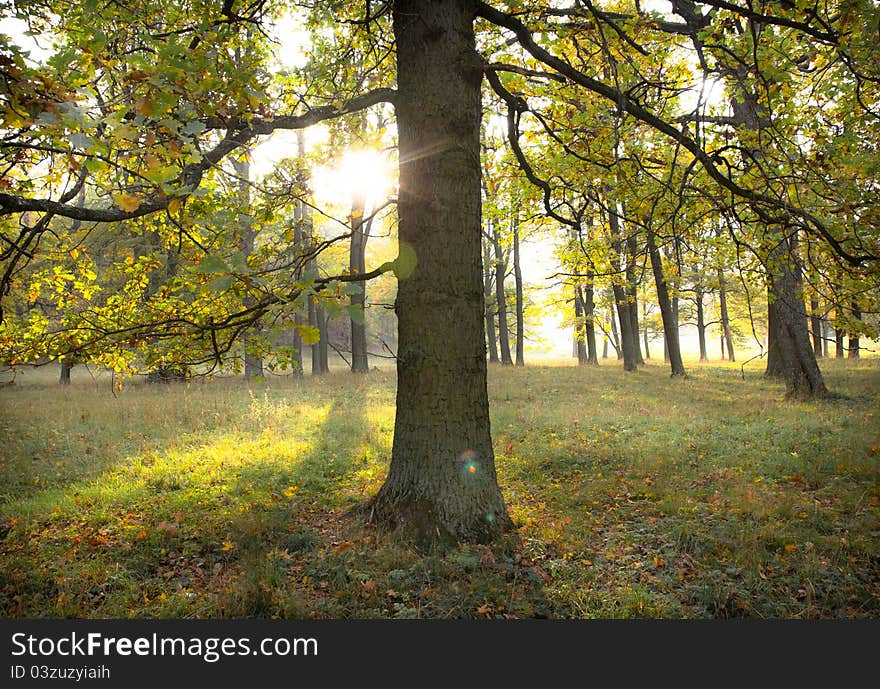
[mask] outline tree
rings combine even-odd
[[[673,377],[679,376],[686,377],[686,372],[680,352],[678,324],[674,316],[663,270],[661,254],[656,244],[654,234],[649,227],[646,233],[647,247],[655,279],[657,295],[661,312],[667,349]]]
[[[505,3],[501,9],[473,0],[401,0],[367,8],[365,18],[337,4],[314,6],[316,27],[338,18],[333,36],[385,46],[389,11],[395,40],[397,91],[391,90],[390,50],[371,50],[371,90],[363,93],[348,52],[319,54],[308,73],[275,78],[267,67],[268,43],[242,25],[261,25],[274,3],[140,2],[145,21],[132,22],[129,7],[35,1],[28,6],[43,24],[56,20],[65,46],[46,68],[32,68],[12,49],[2,62],[7,106],[4,116],[4,189],[0,196],[3,238],[1,300],[61,218],[156,234],[162,246],[118,269],[133,300],[111,299],[86,328],[71,310],[57,329],[36,310],[4,320],[0,340],[30,360],[70,353],[124,367],[139,355],[221,365],[244,330],[270,317],[295,322],[296,313],[315,307],[315,325],[325,332],[318,307],[346,301],[346,286],[394,270],[400,282],[395,306],[399,323],[397,415],[389,476],[367,511],[374,521],[409,532],[423,542],[491,539],[511,525],[495,476],[486,387],[484,283],[480,263],[480,91],[483,75],[507,111],[507,141],[527,180],[539,190],[546,216],[569,227],[583,227],[586,214],[602,216],[612,242],[613,283],[626,368],[636,368],[638,341],[624,278],[639,248],[631,246],[645,210],[634,199],[635,171],[653,172],[664,192],[650,197],[672,219],[683,207],[670,198],[707,198],[718,216],[730,215],[738,244],[747,244],[766,264],[774,331],[792,395],[821,396],[825,387],[811,354],[801,293],[804,254],[814,251],[847,267],[868,283],[878,258],[875,169],[867,163],[878,141],[876,43],[869,31],[879,15],[875,3],[859,0],[842,9],[814,7],[805,19],[788,3],[759,6],[712,2],[675,2],[676,21],[645,12],[638,2],[610,10],[586,4]],[[213,211],[219,163],[256,139],[281,129],[299,129],[392,100],[396,104],[400,155],[399,258],[364,274],[318,275],[313,262],[329,242],[311,237],[288,260],[244,259]],[[737,90],[733,117],[679,108],[691,77],[690,65],[667,69],[666,58],[688,46],[703,74],[724,76]],[[166,289],[145,296],[144,285],[161,253],[178,261]],[[842,129],[837,149],[820,144],[826,119]],[[845,175],[819,159],[820,153],[847,162]],[[84,208],[70,204],[85,185],[92,201]],[[550,153],[533,164],[538,137]],[[102,358],[101,348],[115,348],[119,360]],[[59,292],[75,281],[58,272]],[[742,106],[759,119],[742,125]],[[658,134],[642,146],[639,134],[646,129]],[[295,194],[283,192],[281,205],[290,206]],[[482,30],[478,54],[474,24]],[[304,326],[303,338],[318,331]]]
[[[396,308],[399,324],[397,405],[391,464],[386,482],[367,508],[372,521],[407,530],[423,542],[488,541],[512,525],[497,483],[489,426],[481,269],[480,129],[482,65],[475,51],[475,3],[459,0],[401,0],[393,6],[393,22],[397,51],[398,94],[396,108],[401,163],[398,211],[401,252],[410,252],[412,265],[398,272],[399,282]]]

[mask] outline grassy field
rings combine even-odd
[[[597,369],[550,365],[491,370],[492,424],[500,483],[517,530],[492,547],[464,546],[443,554],[421,554],[346,517],[347,511],[378,489],[386,471],[392,437],[395,376],[390,369],[359,378],[339,371],[321,379],[284,379],[249,385],[231,379],[162,386],[130,384],[115,398],[107,378],[94,382],[82,374],[65,390],[46,375],[31,375],[0,391],[0,611],[4,617],[294,617],[553,618],[662,617],[878,618],[880,610],[880,359],[823,362],[829,384],[841,399],[807,404],[785,402],[781,386],[761,379],[761,361],[747,367],[745,382],[738,366],[691,364],[689,380],[671,380],[659,364],[628,375],[611,363]]]

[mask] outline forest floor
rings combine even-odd
[[[837,400],[806,403],[786,402],[782,385],[762,380],[760,360],[747,367],[744,381],[738,364],[690,364],[690,379],[673,381],[660,363],[628,375],[610,361],[598,368],[540,365],[490,371],[492,426],[499,480],[517,530],[493,546],[464,546],[444,553],[420,554],[395,539],[362,526],[346,514],[378,489],[388,468],[394,416],[394,372],[388,369],[360,377],[337,371],[319,379],[276,379],[248,385],[237,379],[163,385],[129,384],[115,397],[107,383],[79,375],[68,389],[35,374],[0,390],[0,613],[5,617],[155,618],[273,617],[574,618],[880,618],[880,359],[822,362],[830,388],[844,394]]]

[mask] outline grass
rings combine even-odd
[[[162,386],[130,384],[116,399],[107,383],[81,378],[65,389],[38,375],[0,391],[0,611],[4,617],[286,617],[307,618],[402,617],[880,618],[880,360],[823,362],[829,385],[846,396],[826,402],[786,403],[781,386],[762,380],[758,361],[742,381],[738,365],[691,365],[688,380],[671,380],[659,364],[628,375],[609,362],[597,369],[555,365],[491,370],[492,427],[500,482],[517,530],[492,547],[463,546],[445,554],[425,555],[345,517],[347,511],[378,489],[388,467],[394,415],[394,374],[388,370],[358,377],[339,372],[320,379],[282,379],[250,385],[231,379]]]

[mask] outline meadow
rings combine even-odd
[[[690,378],[673,381],[660,363],[626,375],[616,363],[580,369],[569,362],[490,370],[492,425],[499,481],[516,529],[493,546],[463,546],[444,552],[419,552],[393,536],[363,526],[350,512],[378,489],[387,470],[393,430],[395,374],[390,366],[359,377],[340,370],[318,378],[273,378],[256,384],[224,378],[161,386],[129,381],[115,395],[106,376],[93,380],[78,369],[71,387],[59,387],[51,370],[27,374],[0,393],[0,616],[17,618],[364,618],[878,618],[880,609],[880,359],[820,362],[836,399],[805,403],[787,402],[782,384],[763,380],[760,360],[746,367],[743,381],[739,364],[689,364]]]

